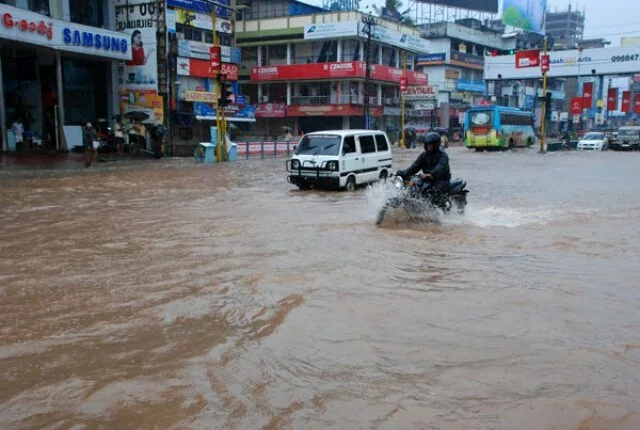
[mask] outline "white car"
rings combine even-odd
[[[602,151],[607,149],[608,140],[604,132],[589,132],[584,135],[577,145],[577,150]]]

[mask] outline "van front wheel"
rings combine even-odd
[[[385,170],[381,171],[381,172],[379,176],[379,179],[384,182],[387,178],[388,176],[388,172]]]
[[[345,190],[349,192],[354,192],[356,188],[355,177],[351,176],[349,177],[348,178],[345,186]]]

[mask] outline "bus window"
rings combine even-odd
[[[475,111],[473,112],[469,112],[469,119],[471,127],[478,126],[491,126],[493,118],[493,112],[489,111]]]

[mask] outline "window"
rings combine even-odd
[[[502,125],[514,125],[527,126],[532,125],[532,117],[528,114],[506,113],[500,113],[500,121]]]
[[[103,2],[102,0],[69,0],[70,17],[72,22],[97,27],[101,27],[104,25]]]
[[[50,16],[49,0],[0,0],[0,4],[4,4],[23,9],[38,13],[43,15]]]
[[[295,155],[338,155],[340,141],[340,137],[335,135],[307,135],[302,140],[300,144],[296,146]]]
[[[388,150],[388,146],[386,138],[386,136],[381,134],[377,134],[376,136],[376,140],[378,151],[386,151]]]
[[[372,153],[376,152],[376,149],[374,140],[373,136],[368,135],[370,136],[360,136],[359,139],[361,148],[361,152],[364,154],[368,153]]]
[[[354,136],[347,136],[344,138],[343,145],[343,154],[352,153],[356,153],[355,138]]]

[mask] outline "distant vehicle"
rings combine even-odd
[[[533,113],[514,108],[495,106],[473,107],[465,115],[464,143],[467,148],[473,148],[477,151],[482,151],[486,149],[507,149],[530,146],[536,144],[536,137],[534,127]]]
[[[608,139],[604,132],[588,132],[580,140],[577,145],[577,150],[603,151],[607,149]]]
[[[611,144],[611,149],[616,150],[640,150],[640,126],[625,126],[619,128],[617,134],[617,138],[615,142]]]
[[[380,179],[387,179],[392,165],[392,155],[391,146],[386,134],[382,131],[370,130],[334,130],[309,133],[304,136],[296,147],[293,156],[285,163],[289,174],[287,180],[302,190],[317,187],[354,191],[357,185],[372,183]]]

